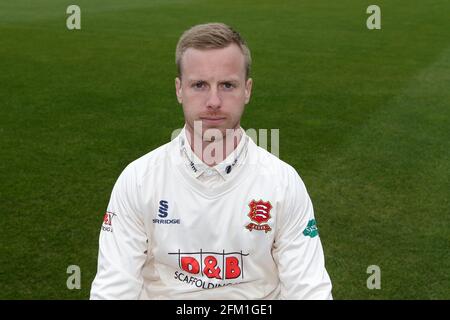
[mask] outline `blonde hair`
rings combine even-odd
[[[176,62],[178,75],[181,79],[181,60],[184,53],[188,48],[203,49],[217,49],[224,48],[233,43],[235,43],[241,50],[244,55],[245,61],[245,66],[246,78],[249,78],[251,63],[251,56],[250,51],[245,41],[238,32],[234,30],[228,25],[221,23],[208,23],[206,24],[202,24],[196,25],[185,31],[179,39],[176,49]]]

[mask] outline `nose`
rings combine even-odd
[[[221,104],[221,100],[218,94],[218,90],[214,89],[210,91],[210,94],[208,98],[207,104],[207,108],[216,110],[216,109],[220,108]]]

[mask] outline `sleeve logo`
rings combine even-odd
[[[307,226],[304,230],[303,233],[304,236],[308,236],[312,238],[316,237],[318,234],[318,230],[317,226],[316,221],[315,219],[310,219]]]
[[[112,224],[113,218],[117,215],[113,212],[111,212],[107,211],[104,216],[103,219],[102,230],[106,232],[113,232]]]

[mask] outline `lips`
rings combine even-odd
[[[218,123],[223,121],[227,118],[224,117],[212,116],[204,116],[199,118],[204,122],[211,123]]]
[[[208,117],[204,117],[200,119],[202,120],[206,120],[215,121],[223,120],[226,118],[220,118]]]

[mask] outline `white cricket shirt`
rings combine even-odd
[[[258,146],[244,132],[237,148],[221,163],[212,168],[198,162],[191,150],[183,129],[178,137],[129,164],[120,175],[113,189],[100,234],[97,273],[91,287],[91,299],[331,299],[331,282],[325,268],[323,251],[314,217],[313,206],[301,178],[292,167]]]

